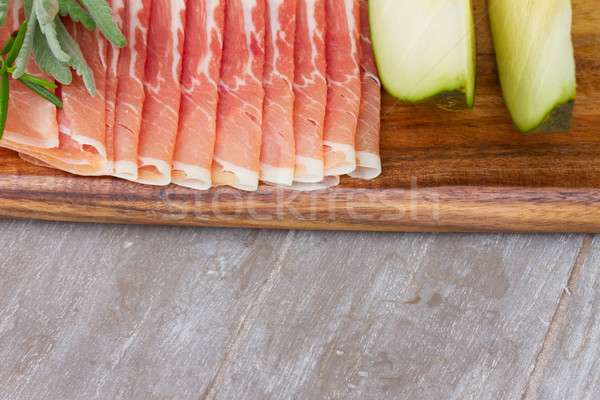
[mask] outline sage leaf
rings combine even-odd
[[[112,11],[107,0],[80,0],[81,3],[89,13],[106,38],[116,46],[119,47],[124,47],[126,44],[126,40],[112,17]]]
[[[64,17],[69,15],[73,21],[77,22],[81,22],[87,29],[91,31],[95,30],[96,26],[93,19],[88,12],[83,9],[75,0],[61,0],[59,3],[59,14]]]
[[[49,75],[50,75],[59,82],[63,84],[70,84],[72,81],[72,74],[68,64],[57,59],[49,48],[45,36],[38,31],[34,40],[33,52],[34,52],[36,62],[40,69]],[[15,77],[14,72],[12,77]]]
[[[18,78],[24,73],[34,45],[34,38],[36,35],[37,27],[38,23],[34,13],[33,4],[33,0],[25,0],[25,11],[27,16],[27,30],[23,44],[15,61],[15,70],[12,74],[13,78]]]
[[[81,76],[88,91],[92,97],[95,96],[96,91],[96,87],[93,73],[86,61],[77,42],[72,38],[60,20],[58,18],[55,23],[57,30],[58,36],[62,49],[71,57],[67,63],[70,66],[75,69],[76,73]]]
[[[0,0],[0,27],[4,26],[6,22],[7,17],[9,8],[9,0]]]

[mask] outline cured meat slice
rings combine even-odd
[[[225,5],[225,0],[207,0],[205,1],[193,1],[188,3],[181,87],[182,92],[179,121],[179,130],[173,160],[172,181],[177,184],[198,189],[207,189],[211,187],[211,170],[216,132],[216,118],[218,99],[218,85],[221,62]]]
[[[262,112],[264,92],[262,84],[264,62],[265,10],[265,0],[229,0],[226,7],[222,64],[219,85],[219,99],[217,115],[217,133],[212,170],[213,185],[229,185],[242,190],[256,190],[258,185],[259,171],[259,163],[262,135]]]
[[[0,146],[14,148],[18,146],[28,146],[40,148],[50,148],[57,147],[59,142],[56,118],[56,108],[50,103],[37,95],[18,81],[10,79],[10,98],[8,108],[8,114],[4,133],[0,142]],[[23,19],[23,10],[24,4],[22,0],[11,0],[9,4],[9,12],[5,25],[0,28],[0,40],[4,43],[10,34],[19,27]],[[36,66],[34,61],[30,60],[27,73],[50,80],[47,76],[43,75]]]
[[[140,127],[142,118],[142,108],[144,103],[145,95],[143,84],[147,54],[147,38],[151,7],[151,0],[131,0],[126,2],[124,13],[123,32],[127,40],[127,46],[120,50],[118,64],[118,77],[115,120],[114,129],[114,175],[125,179],[136,180],[138,175],[138,163],[137,158]]]
[[[56,112],[54,123],[58,122],[58,133],[59,143],[57,147],[47,149],[20,144],[11,148],[20,152],[36,158],[56,168],[82,175],[100,175],[110,173],[107,155],[105,131],[105,107],[107,42],[98,30],[94,32],[90,32],[83,26],[67,18],[64,22],[66,28],[69,33],[80,45],[83,55],[94,74],[96,89],[96,94],[93,98],[88,92],[81,77],[75,74],[70,85],[59,86],[58,93],[62,97],[64,108]]]
[[[107,166],[107,170],[114,173],[114,137],[115,109],[118,85],[118,61],[120,52],[119,48],[111,43],[108,43],[107,58],[106,93],[105,103],[106,115],[106,139],[107,157],[108,161]],[[123,0],[110,0],[110,4],[113,11],[113,18],[120,30],[123,30],[123,23],[125,8]]]
[[[379,152],[379,146],[381,99],[381,85],[378,75],[371,43],[369,27],[368,0],[360,0],[360,38],[361,72],[361,96],[359,116],[356,133],[356,170],[349,174],[354,178],[371,179],[377,177],[381,172],[381,162]]]
[[[265,60],[263,86],[265,93],[263,108],[262,135],[262,142],[260,164],[260,180],[275,184],[290,186],[293,182],[295,162],[295,145],[293,121],[294,95],[293,89],[294,75],[294,51],[296,0],[266,0],[265,27]]]
[[[359,0],[327,0],[327,29],[326,40],[328,95],[324,131],[324,141],[325,175],[339,175],[351,173],[356,168],[355,147],[355,136],[360,105],[361,91],[359,45]]]
[[[83,25],[68,18],[63,23],[73,38],[80,46],[83,55],[93,73],[96,86],[96,93],[94,97],[90,96],[82,78],[74,73],[72,84],[61,86],[61,93],[63,104],[63,109],[57,112],[59,131],[64,137],[60,136],[60,144],[59,148],[69,150],[72,154],[81,153],[85,158],[95,160],[96,164],[102,167],[96,172],[100,174],[113,172],[107,170],[106,129],[106,111],[105,107],[107,56],[107,42],[97,28],[94,32],[88,31]],[[67,138],[72,142],[64,143]]]
[[[148,38],[149,49],[146,62],[144,86],[146,95],[144,102],[138,149],[138,177],[137,181],[148,184],[165,185],[170,183],[173,156],[178,127],[179,109],[181,98],[180,80],[181,74],[185,24],[186,0],[153,0]]]
[[[294,121],[296,156],[294,181],[315,183],[323,180],[324,173],[323,150],[323,125],[325,117],[325,108],[327,99],[326,61],[325,33],[326,25],[326,13],[325,0],[297,0],[295,51],[294,55],[295,63],[294,92],[295,96],[293,117]]]

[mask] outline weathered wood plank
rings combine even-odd
[[[0,398],[58,399],[131,398],[193,398],[206,389],[258,290],[269,272],[286,232],[271,231],[92,225],[0,220],[0,236],[3,242],[0,255]]]
[[[558,334],[554,347],[546,365],[543,376],[537,391],[536,398],[545,400],[562,399],[594,400],[599,398],[600,394],[600,245],[600,237],[597,236],[592,243],[592,247],[569,303],[569,307]]]
[[[398,398],[519,398],[523,394],[530,370],[540,349],[548,323],[555,309],[582,240],[582,236],[570,235],[432,235],[362,234],[302,232],[298,236],[278,280],[217,394],[218,399],[253,398],[385,399]]]

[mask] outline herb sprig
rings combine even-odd
[[[0,56],[6,55],[6,59],[0,57],[0,140],[2,136],[7,118],[9,94],[9,74],[39,95],[62,109],[62,101],[49,89],[58,88],[56,84],[24,73],[32,53],[39,68],[62,84],[67,85],[72,82],[72,69],[81,76],[86,87],[91,96],[95,96],[96,88],[93,73],[86,61],[77,42],[70,36],[60,17],[69,17],[76,22],[81,22],[83,26],[92,32],[97,26],[107,39],[117,47],[126,46],[126,40],[111,16],[111,9],[107,0],[25,0],[25,20],[17,31],[10,36],[0,51]],[[6,22],[8,13],[8,0],[0,0],[0,27]]]

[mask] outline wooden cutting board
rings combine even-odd
[[[501,96],[484,0],[475,0],[475,13],[478,44],[478,71],[475,109],[459,112],[448,112],[437,109],[398,103],[389,94],[383,97],[381,144],[383,174],[372,182],[343,177],[340,187],[312,192],[298,192],[262,185],[257,192],[247,193],[228,188],[219,188],[201,192],[176,186],[160,187],[145,186],[108,177],[86,178],[28,164],[11,151],[0,149],[0,216],[56,220],[128,223],[315,229],[420,231],[473,231],[600,232],[600,10],[596,0],[573,0],[573,38],[576,54],[578,89],[572,132],[568,134],[542,135],[522,135],[514,128]]]

